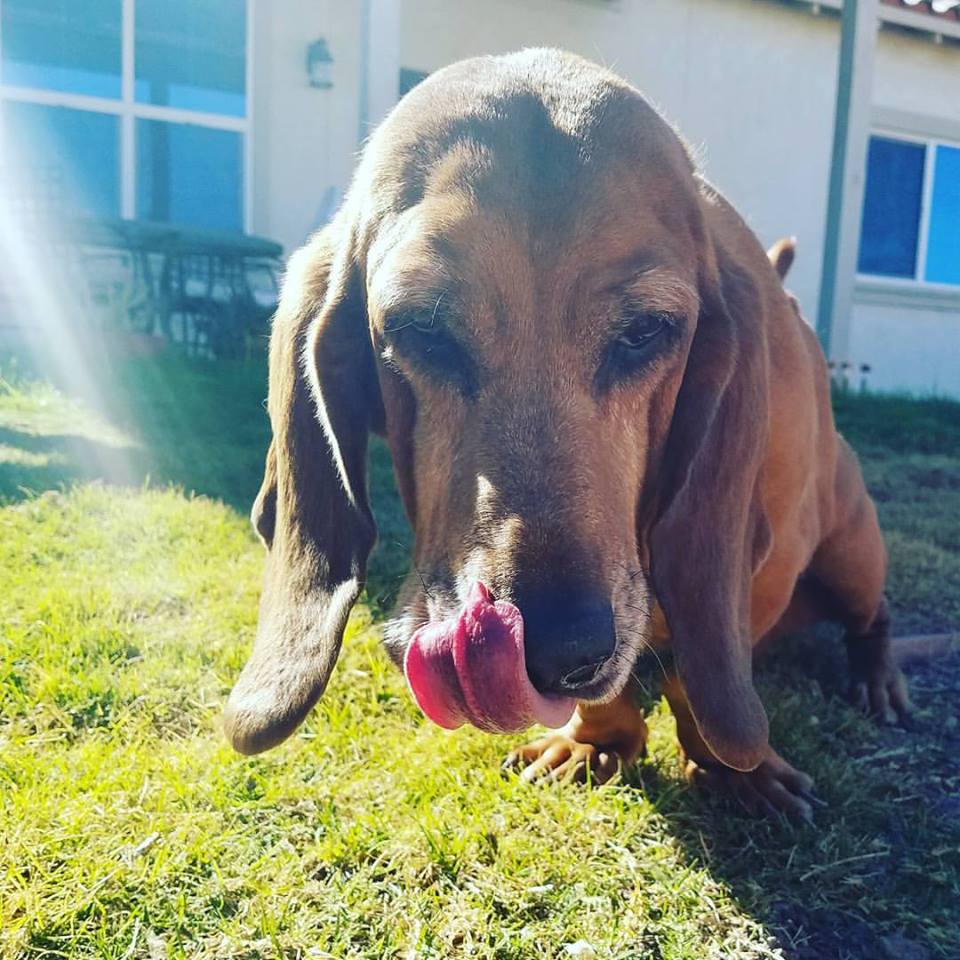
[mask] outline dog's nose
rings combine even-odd
[[[514,600],[522,615],[524,626],[524,643],[527,673],[532,684],[540,693],[570,696],[591,683],[615,650],[615,630],[612,609],[609,601],[582,591],[559,586],[536,588],[520,592]]]

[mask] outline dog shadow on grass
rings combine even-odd
[[[643,762],[630,778],[662,816],[689,859],[724,884],[744,910],[764,925],[774,946],[789,960],[929,960],[958,957],[956,939],[960,926],[960,730],[953,707],[960,684],[960,655],[907,668],[915,710],[910,728],[879,727],[850,708],[844,700],[845,655],[838,637],[825,630],[786,642],[783,649],[772,653],[758,671],[758,685],[771,717],[771,741],[788,761],[812,775],[828,806],[817,811],[814,826],[750,818],[733,800],[684,785],[651,762]]]

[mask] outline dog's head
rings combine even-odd
[[[749,579],[768,539],[755,489],[767,424],[762,292],[750,276],[759,262],[776,279],[748,230],[696,173],[679,138],[635,90],[601,68],[553,51],[528,51],[518,55],[463,62],[432,76],[404,99],[372,139],[338,218],[292,260],[271,345],[270,411],[274,436],[253,518],[269,550],[257,643],[227,708],[227,734],[241,752],[264,750],[290,733],[323,691],[337,656],[346,616],[361,587],[375,532],[366,492],[365,464],[368,430],[386,433],[404,506],[415,530],[414,568],[386,637],[427,714],[450,727],[466,719],[486,729],[511,730],[538,719],[558,726],[577,700],[602,701],[621,691],[648,635],[654,596],[665,612],[679,671],[704,738],[722,761],[745,770],[757,764],[766,738],[766,720],[750,679]]]

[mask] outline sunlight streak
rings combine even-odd
[[[103,336],[90,302],[81,248],[69,238],[69,222],[30,207],[30,187],[12,172],[22,167],[11,156],[11,137],[4,141],[5,167],[0,172],[0,289],[4,294],[4,326],[12,332],[10,347],[27,352],[29,368],[38,376],[50,380],[76,401],[77,421],[58,427],[78,436],[93,433],[103,454],[97,454],[96,472],[108,481],[123,484],[137,483],[137,471],[123,450],[136,445],[128,436],[98,415],[117,409],[118,393],[105,374]]]

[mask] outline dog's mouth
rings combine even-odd
[[[442,727],[452,730],[468,722],[487,732],[507,733],[520,731],[535,723],[560,728],[570,717],[577,701],[571,697],[548,697],[536,690],[526,672],[523,619],[519,609],[507,601],[493,601],[486,587],[478,582],[471,587],[464,607],[456,617],[423,626],[414,633],[405,655],[404,670],[413,695],[426,716]]]

